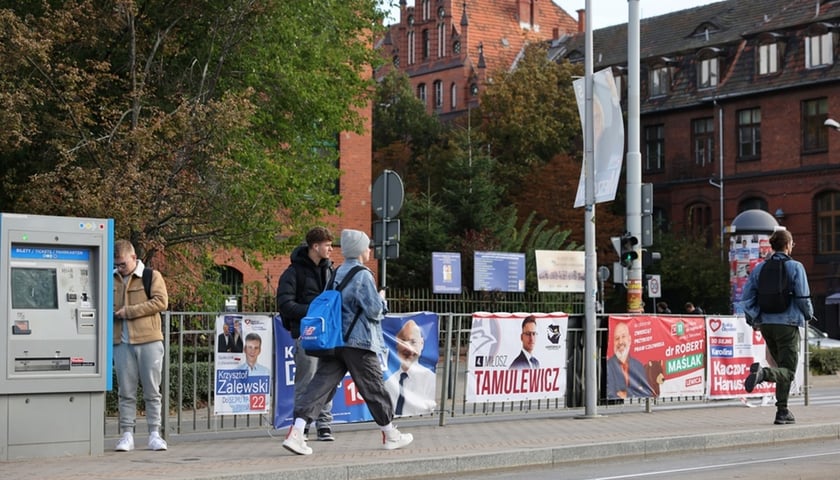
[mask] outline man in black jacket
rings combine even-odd
[[[277,306],[284,325],[290,332],[295,341],[294,354],[295,365],[294,384],[294,403],[298,404],[300,395],[313,377],[318,366],[318,358],[306,355],[300,344],[300,321],[307,313],[309,305],[332,281],[334,274],[331,259],[333,235],[325,227],[315,227],[306,234],[306,245],[297,246],[291,254],[291,264],[280,277],[277,292]],[[318,440],[327,441],[334,440],[331,430],[332,414],[332,399],[325,404],[316,421],[317,435]]]

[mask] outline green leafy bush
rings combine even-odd
[[[811,373],[818,375],[832,375],[840,371],[840,349],[815,348],[811,347],[809,350],[809,365]]]

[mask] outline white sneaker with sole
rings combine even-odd
[[[150,450],[157,451],[167,450],[167,444],[165,440],[160,436],[159,432],[151,432],[149,436],[148,447]]]
[[[311,448],[307,446],[305,438],[303,436],[302,432],[296,429],[292,426],[282,444],[284,448],[298,455],[309,455],[313,452]]]
[[[126,452],[134,450],[134,440],[132,432],[125,432],[117,443],[114,451],[122,452]]]
[[[413,440],[413,435],[409,433],[403,435],[398,429],[394,428],[388,432],[382,432],[383,442],[383,448],[387,450],[399,449],[410,444]]]

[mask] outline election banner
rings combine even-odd
[[[438,318],[435,313],[427,312],[386,316],[382,323],[387,351],[387,368],[384,373],[386,391],[390,395],[396,416],[411,416],[434,413],[437,406],[436,398],[437,382],[436,368],[439,356],[438,328]]]
[[[547,314],[543,313],[493,313],[479,312],[473,314],[469,348],[466,393],[466,402],[485,402],[531,400],[565,397],[567,369],[567,351],[566,344],[568,325],[568,315],[561,312]]]
[[[704,377],[706,345],[704,318],[670,316],[666,317],[640,315],[636,316],[609,316],[609,340],[607,348],[607,399],[617,399],[703,395],[705,391]]]
[[[267,413],[271,404],[271,370],[273,327],[271,318],[267,316],[226,314],[216,317],[216,329],[215,392],[214,413],[218,415]]]
[[[423,312],[414,314],[388,314],[382,321],[386,355],[380,355],[380,361],[386,385],[395,407],[399,396],[399,370],[404,366],[400,358],[405,360],[406,374],[403,380],[403,416],[417,415],[430,412],[437,406],[434,401],[436,385],[429,390],[425,370],[435,373],[438,357],[438,320],[436,314]],[[295,343],[289,332],[282,327],[282,321],[279,315],[275,317],[275,341],[277,350],[276,363],[275,406],[274,427],[278,429],[287,427],[293,423],[294,393],[294,353]],[[369,421],[373,419],[349,372],[336,387],[332,410],[333,423],[345,423]],[[395,383],[388,387],[388,381],[396,372]],[[404,339],[401,347],[397,342],[398,337]],[[415,351],[421,352],[416,356],[412,356]]]
[[[760,332],[752,329],[742,316],[724,316],[720,317],[707,317],[708,359],[709,357],[707,397],[711,399],[726,399],[750,396],[759,397],[775,397],[775,383],[764,382],[756,386],[751,394],[744,390],[744,381],[749,374],[750,364],[757,362],[764,366],[774,366],[775,362],[767,353],[765,342]],[[791,385],[791,394],[799,394],[805,377],[801,361],[797,366],[794,380]],[[804,347],[804,338],[800,346],[800,352]]]

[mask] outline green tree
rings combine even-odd
[[[536,166],[547,162],[560,153],[573,154],[580,142],[580,122],[572,83],[574,76],[583,74],[581,66],[565,62],[558,64],[548,59],[546,44],[535,43],[527,46],[514,69],[496,74],[481,98],[480,116],[483,120],[480,130],[483,140],[497,161],[497,178],[509,187],[520,184],[522,178]]]
[[[240,249],[248,260],[275,254],[300,238],[298,233],[323,213],[333,211],[337,202],[334,186],[338,177],[336,143],[339,132],[364,130],[359,108],[369,100],[372,84],[369,73],[379,59],[371,47],[383,16],[373,0],[325,0],[317,3],[268,0],[157,2],[115,1],[106,8],[96,0],[70,2],[0,2],[0,104],[6,129],[0,137],[1,200],[6,211],[114,218],[118,236],[132,239],[148,258],[161,251],[174,249],[171,265],[200,270],[204,262],[191,262],[198,252],[222,247]],[[198,271],[189,274],[200,282]]]

